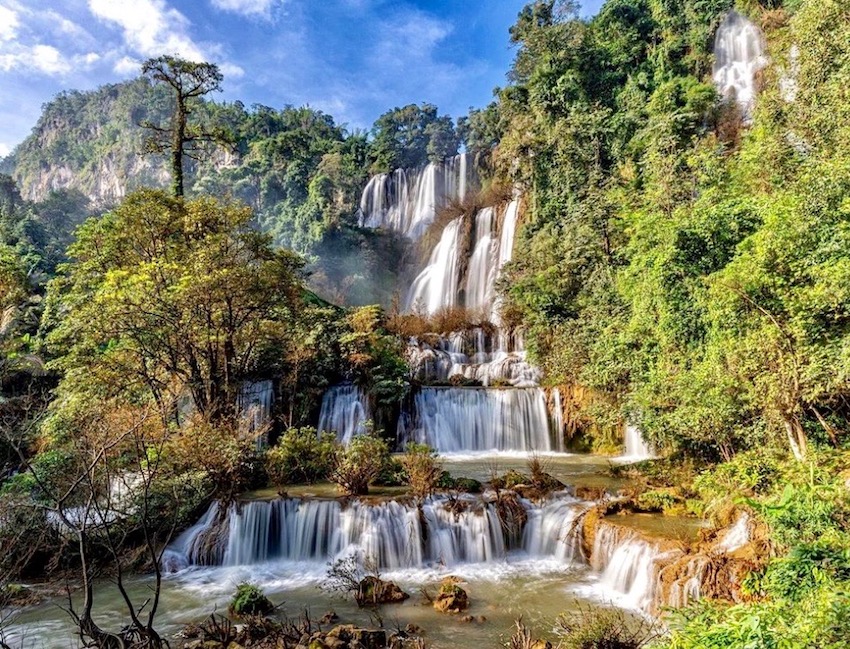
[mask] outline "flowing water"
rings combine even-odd
[[[514,619],[521,615],[540,632],[550,635],[557,616],[627,597],[641,605],[628,582],[624,594],[605,590],[604,584],[622,585],[596,573],[583,556],[580,541],[582,512],[591,505],[562,492],[540,503],[519,501],[527,516],[526,524],[504,525],[492,497],[433,497],[419,507],[408,501],[353,501],[294,499],[247,502],[224,509],[214,504],[204,517],[171,545],[163,563],[170,573],[164,583],[160,629],[173,634],[185,623],[201,621],[215,609],[224,610],[236,586],[246,580],[261,586],[274,601],[286,601],[285,611],[294,617],[307,608],[315,619],[333,608],[347,622],[374,624],[367,612],[356,609],[350,599],[326,590],[328,563],[351,554],[375,558],[383,578],[394,580],[413,597],[403,605],[383,607],[382,614],[389,625],[414,623],[423,627],[434,647],[494,646],[510,633]],[[67,618],[54,601],[20,613],[11,639],[28,638],[36,647],[73,647]],[[469,613],[477,619],[471,623],[437,613],[418,593],[422,588],[434,592],[440,579],[449,574],[459,576],[472,601]],[[115,625],[121,620],[120,602],[111,585],[102,582],[96,590],[100,622]],[[130,580],[130,593],[140,601],[148,596],[151,579],[141,577]],[[616,547],[600,550],[616,556]]]
[[[713,79],[720,95],[737,103],[741,109],[746,123],[751,119],[757,93],[757,75],[767,65],[768,61],[763,33],[756,25],[736,11],[732,10],[726,16],[718,28],[715,38]]]

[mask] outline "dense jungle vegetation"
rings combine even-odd
[[[463,148],[486,157],[486,185],[519,186],[524,204],[516,254],[499,286],[508,322],[525,330],[531,358],[545,370],[546,382],[580,393],[570,412],[580,436],[596,450],[615,444],[624,419],[634,423],[666,458],[637,468],[661,505],[722,520],[731,506],[748,508],[767,528],[767,552],[753,564],[743,603],[707,600],[671,615],[662,647],[840,648],[850,635],[850,10],[843,0],[611,0],[592,19],[581,19],[571,1],[537,0],[523,9],[510,33],[516,60],[492,104],[454,121],[427,103],[396,108],[379,117],[370,132],[351,131],[319,111],[198,101],[193,118],[229,132],[232,146],[211,148],[200,162],[188,164],[186,200],[144,186],[167,186],[165,159],[139,156],[144,120],[164,120],[170,109],[168,90],[143,78],[90,93],[67,92],[48,104],[33,134],[3,162],[0,180],[0,473],[2,574],[14,578],[85,569],[87,579],[118,566],[155,567],[163,540],[194,520],[211,497],[231,498],[280,474],[280,483],[386,454],[386,447],[343,451],[297,430],[314,422],[321,392],[342,377],[353,379],[391,412],[409,389],[403,340],[391,330],[392,295],[412,253],[399,237],[358,227],[359,194],[371,174],[441,160]],[[713,34],[732,5],[765,29],[770,57],[752,116],[718,97],[711,80]],[[47,511],[89,506],[120,470],[145,475],[144,501],[114,534],[89,535],[88,515],[62,521],[76,536],[47,524]],[[299,450],[275,448],[264,461],[236,409],[242,382],[274,377],[277,400],[275,433]],[[75,176],[74,189],[47,191],[41,173],[51,165]],[[98,191],[106,158],[113,180],[133,191],[120,201]],[[180,400],[188,389],[197,408],[187,413]],[[320,467],[295,465],[293,455],[309,456]],[[374,465],[370,477],[402,469]],[[149,550],[127,557],[120,544]]]

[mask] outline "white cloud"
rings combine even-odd
[[[118,74],[124,76],[139,72],[142,64],[142,62],[129,56],[124,56],[117,61],[113,66],[113,71]]]
[[[154,57],[166,54],[171,54],[198,61],[206,59],[201,49],[188,35],[189,21],[182,13],[170,7],[162,0],[88,0],[89,8],[95,16],[105,21],[114,23],[122,28],[125,44],[133,51],[144,56]]]
[[[0,142],[0,158],[7,156],[11,151],[12,147],[8,144],[3,142]]]
[[[258,16],[269,17],[273,6],[280,4],[280,0],[211,0],[213,6],[218,9],[235,13],[247,16]]]
[[[17,32],[20,25],[17,13],[10,8],[0,5],[0,42],[14,40],[17,36]]]
[[[62,75],[71,71],[72,66],[59,50],[52,46],[38,44],[32,47],[18,46],[8,51],[0,53],[0,70],[8,71],[20,68],[37,71],[49,75]]]
[[[226,77],[224,78],[236,79],[244,77],[245,73],[244,69],[236,64],[226,62],[219,65],[220,71]]]

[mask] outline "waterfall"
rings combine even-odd
[[[627,424],[625,427],[624,441],[625,449],[625,454],[619,459],[631,461],[640,461],[654,458],[655,456],[653,449],[643,438],[641,431],[637,426]]]
[[[470,258],[466,284],[465,299],[466,308],[475,312],[482,312],[486,314],[489,320],[495,276],[498,269],[494,263],[498,258],[498,242],[494,237],[494,209],[489,207],[483,209],[476,214],[473,235],[473,252]]]
[[[662,554],[658,548],[631,532],[613,525],[599,525],[596,530],[592,555],[592,565],[600,574],[600,583],[607,590],[617,593],[620,599],[629,607],[649,611],[653,605],[656,588],[657,574],[655,562]]]
[[[545,394],[541,388],[478,389],[460,388],[426,388],[415,393],[413,412],[399,421],[398,439],[403,442],[414,441],[426,443],[441,453],[479,451],[547,451],[560,450],[553,442],[550,434]]]
[[[360,227],[389,229],[401,233],[414,240],[419,238],[434,221],[438,211],[453,201],[463,201],[469,192],[477,189],[479,181],[475,165],[469,153],[463,153],[438,163],[431,163],[418,169],[401,169],[372,177],[363,192],[360,203]]]
[[[431,565],[451,566],[504,560],[510,551],[516,550],[538,559],[553,558],[568,564],[583,562],[580,547],[581,527],[575,523],[586,505],[563,495],[538,505],[520,500],[529,515],[525,530],[514,543],[505,532],[495,503],[477,497],[465,496],[459,498],[433,497],[418,505],[393,501],[372,503],[355,500],[344,504],[335,500],[283,499],[232,504],[221,519],[219,505],[214,503],[200,521],[171,544],[164,554],[163,568],[173,571],[196,565],[240,566],[261,564],[278,561],[324,563],[352,553],[371,559],[382,569],[416,568]]]
[[[565,426],[563,408],[560,389],[558,388],[554,388],[551,393],[552,404],[551,409],[552,429],[558,440],[563,438]]]
[[[733,9],[726,16],[718,28],[715,38],[714,52],[715,58],[713,73],[714,82],[720,95],[729,100],[735,101],[741,108],[746,123],[751,119],[756,96],[756,74],[768,64],[763,34],[757,26]]]
[[[243,384],[237,399],[237,407],[244,424],[250,432],[265,434],[267,428],[272,420],[272,411],[274,400],[273,382],[269,380],[254,382],[247,382]],[[258,438],[258,445],[262,440]]]
[[[424,383],[446,383],[454,376],[462,376],[468,379],[478,381],[485,387],[496,381],[509,384],[516,387],[537,387],[542,377],[542,371],[526,362],[525,352],[520,347],[521,341],[513,340],[502,332],[491,334],[479,327],[442,336],[432,336],[425,340],[413,339],[409,341],[407,355],[413,377]]]
[[[532,557],[543,558],[552,557],[567,563],[574,563],[583,561],[581,545],[581,515],[586,511],[588,504],[568,498],[557,498],[545,502],[542,507],[534,508],[529,511],[524,533],[523,546]]]
[[[347,443],[356,435],[366,432],[366,423],[371,417],[368,401],[362,389],[355,385],[346,383],[330,388],[323,397],[319,419],[318,431],[335,433],[340,441]]]
[[[445,308],[458,306],[458,296],[462,217],[458,217],[450,222],[444,229],[439,242],[432,252],[428,265],[415,279],[408,294],[406,307],[407,311],[423,312],[432,315]]]

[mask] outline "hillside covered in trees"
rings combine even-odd
[[[635,618],[568,615],[557,624],[560,647],[844,648],[850,631],[850,10],[839,0],[609,0],[589,19],[567,0],[536,0],[523,8],[509,34],[517,55],[492,103],[453,120],[428,103],[387,110],[368,132],[352,131],[316,109],[195,101],[190,116],[195,127],[218,138],[185,160],[186,196],[170,196],[168,156],[144,153],[151,126],[171,120],[173,93],[145,77],[85,93],[69,91],[48,104],[31,134],[0,167],[0,324],[2,568],[11,580],[83,572],[79,633],[97,646],[113,646],[93,621],[97,577],[137,570],[155,574],[156,593],[173,562],[182,570],[253,565],[278,552],[293,560],[337,559],[324,522],[358,513],[345,529],[352,546],[381,548],[374,575],[335,564],[328,574],[353,581],[360,607],[365,582],[384,570],[425,569],[399,549],[416,543],[423,556],[448,537],[430,559],[443,568],[490,561],[500,552],[545,553],[532,537],[552,532],[555,554],[609,575],[620,561],[644,562],[611,578],[634,608],[661,621],[647,632]],[[615,456],[632,430],[645,450],[635,465],[590,464],[595,482],[563,468],[568,452]],[[483,451],[525,452],[530,473],[475,468]],[[327,535],[298,547],[253,537],[301,515],[296,533]],[[145,622],[127,597],[134,645],[162,646],[152,611]],[[657,516],[667,535],[663,543],[616,522],[631,516]],[[355,505],[315,497],[315,484],[334,483]],[[701,527],[690,542],[671,538],[679,518]],[[520,620],[510,647],[538,647]],[[134,475],[132,508],[113,485]],[[439,599],[461,600],[455,581],[441,585]],[[736,62],[734,84],[725,84],[724,59]],[[442,472],[436,452],[461,453]],[[355,501],[373,487],[389,502]],[[281,499],[259,514],[268,487]],[[296,508],[287,492],[310,487]]]

